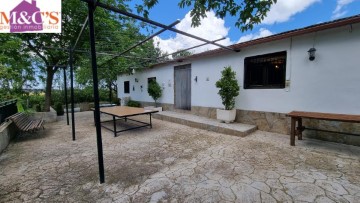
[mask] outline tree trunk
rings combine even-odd
[[[51,101],[52,89],[53,79],[55,71],[51,68],[53,67],[47,67],[47,74],[46,83],[45,96],[45,100],[44,109],[42,109],[46,112],[50,111]]]

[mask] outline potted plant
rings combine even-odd
[[[149,95],[153,98],[155,103],[155,107],[148,107],[144,109],[150,109],[160,111],[162,111],[162,107],[157,107],[157,101],[162,95],[162,89],[160,85],[154,80],[149,83],[148,88],[147,90]]]
[[[231,66],[227,66],[229,67],[224,67],[224,69],[221,73],[222,75],[221,79],[216,82],[216,87],[220,89],[218,93],[220,96],[222,100],[222,104],[224,105],[225,109],[217,109],[217,119],[223,121],[227,123],[233,122],[235,120],[236,116],[236,109],[234,109],[235,105],[235,99],[239,94],[239,86],[236,78],[236,74],[231,68]]]

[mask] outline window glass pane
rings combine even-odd
[[[124,81],[124,93],[130,93],[130,81]]]
[[[244,82],[244,89],[259,88],[284,88],[285,86],[286,59],[286,51],[282,51],[284,52],[279,52],[275,53],[256,56],[250,57],[245,58],[244,65],[244,72],[245,77]]]

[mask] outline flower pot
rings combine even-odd
[[[217,109],[217,119],[226,123],[229,123],[234,121],[236,117],[236,109],[229,110]]]

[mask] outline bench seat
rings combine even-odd
[[[34,132],[44,128],[44,120],[41,120],[31,119],[30,116],[23,112],[19,112],[21,113],[17,113],[7,118],[7,120],[10,120],[15,123],[15,126],[22,132]]]

